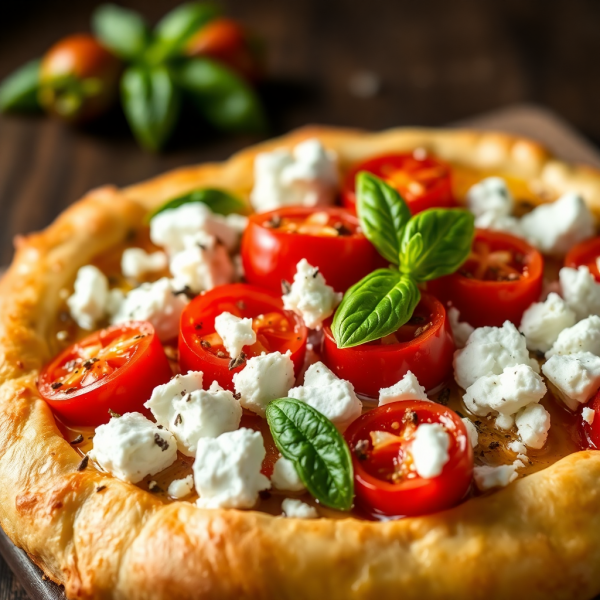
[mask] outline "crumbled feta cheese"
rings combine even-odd
[[[450,438],[444,427],[438,423],[423,423],[418,426],[415,432],[410,448],[414,466],[417,473],[420,477],[428,479],[439,476],[449,459],[449,455],[448,451],[450,443]]]
[[[518,478],[517,469],[523,464],[519,460],[510,465],[492,466],[474,466],[474,479],[478,489],[481,491],[486,491],[495,487],[504,487],[513,481]]]
[[[589,352],[578,352],[573,354],[563,355],[558,354],[551,357],[542,367],[542,371],[552,385],[554,393],[572,410],[576,410],[579,404],[585,404],[600,387],[600,358]]]
[[[594,421],[595,415],[595,411],[592,409],[588,407],[584,407],[582,410],[582,418],[584,421],[590,425],[592,425]]]
[[[546,409],[540,404],[531,404],[518,412],[515,418],[515,422],[519,436],[525,445],[531,448],[540,449],[545,445],[547,439],[550,426],[550,415]]]
[[[527,453],[527,448],[521,441],[517,440],[513,440],[507,445],[508,449],[515,453],[519,455],[526,455]]]
[[[476,217],[485,214],[493,214],[497,216],[508,216],[512,214],[514,203],[513,197],[506,184],[505,180],[499,177],[488,177],[473,185],[468,191],[466,197],[468,208]]]
[[[257,338],[255,332],[252,327],[252,318],[240,318],[228,312],[223,312],[215,318],[214,326],[216,331],[221,338],[224,346],[230,357],[234,358],[239,356],[244,346],[256,343]]]
[[[577,269],[566,267],[562,268],[559,273],[559,277],[562,294],[567,304],[575,314],[578,321],[592,315],[600,315],[600,284],[597,282],[587,266],[581,266]]]
[[[539,372],[539,366],[536,360],[530,359],[525,339],[511,322],[507,321],[501,327],[483,327],[475,329],[469,338],[465,347],[455,352],[454,359],[455,380],[461,388],[466,389],[482,376],[493,374],[500,375],[506,367],[522,364],[530,366],[535,372]]]
[[[387,388],[383,388],[379,390],[379,406],[402,400],[429,400],[424,387],[420,385],[417,378],[411,371],[408,371],[401,380],[392,386]]]
[[[258,499],[259,492],[270,487],[270,481],[261,473],[262,463],[266,454],[262,433],[244,427],[235,431],[225,433],[216,438],[201,438],[198,442],[196,459],[193,465],[194,484],[199,495],[197,505],[203,508],[252,508]]]
[[[460,349],[466,345],[467,341],[474,329],[475,328],[466,322],[459,322],[460,313],[457,308],[453,307],[448,308],[448,315],[456,347]]]
[[[158,251],[150,254],[141,248],[128,248],[123,252],[121,260],[121,270],[124,276],[137,279],[148,273],[159,271],[166,269],[168,262],[166,254],[162,251]]]
[[[577,193],[566,193],[555,202],[540,205],[521,218],[521,226],[529,242],[545,254],[564,255],[574,245],[594,235],[595,231],[595,224],[593,216],[583,199]]]
[[[574,325],[576,321],[575,313],[570,309],[562,298],[557,293],[550,293],[544,302],[534,303],[524,312],[519,330],[525,335],[528,349],[545,352],[549,350],[563,330]]]
[[[320,361],[309,366],[305,374],[304,385],[290,389],[287,396],[307,403],[325,416],[341,429],[360,416],[362,409],[362,404],[355,394],[353,385],[348,381],[340,379]]]
[[[552,347],[546,354],[546,359],[558,354],[566,355],[581,352],[590,352],[596,355],[600,355],[600,317],[596,315],[591,315],[569,328],[563,330]]]
[[[332,287],[327,285],[324,278],[317,268],[310,265],[306,259],[302,259],[297,265],[297,269],[290,291],[282,296],[285,310],[290,310],[301,316],[306,326],[312,329],[319,329],[323,321],[332,314],[335,308],[341,301],[343,294],[335,292]]]
[[[317,510],[312,506],[297,499],[288,498],[283,500],[282,505],[282,510],[286,517],[290,518],[309,519],[318,518],[319,516]]]
[[[279,490],[291,491],[296,492],[303,491],[305,487],[300,478],[297,472],[293,462],[281,456],[275,463],[271,480],[273,487]]]
[[[295,381],[294,368],[290,351],[285,354],[275,352],[253,357],[247,360],[246,365],[240,372],[234,374],[233,381],[236,392],[240,395],[241,406],[264,417],[266,407],[271,400],[286,397],[288,391]]]
[[[96,267],[92,265],[87,265],[78,270],[74,286],[74,293],[66,300],[72,317],[82,329],[93,330],[97,322],[105,318],[111,307],[111,294],[106,276]]]
[[[496,418],[495,423],[496,428],[504,430],[508,430],[512,428],[514,424],[514,419],[513,415],[499,413]]]
[[[194,488],[193,475],[188,475],[187,477],[180,479],[175,480],[170,483],[167,491],[169,496],[175,499],[181,499],[191,494]]]
[[[160,340],[167,341],[176,338],[178,334],[180,317],[187,300],[183,294],[175,295],[171,282],[168,278],[162,278],[152,283],[145,283],[129,292],[125,297],[117,312],[112,316],[111,323],[116,324],[132,320],[149,321],[153,326]]]
[[[478,440],[478,432],[477,428],[473,422],[469,418],[463,417],[462,420],[464,424],[467,431],[468,438],[470,443],[473,448],[477,447],[479,443]]]
[[[102,467],[120,480],[136,483],[148,475],[153,475],[169,467],[177,459],[177,445],[174,437],[170,432],[160,428],[141,414],[134,412],[127,413],[120,417],[113,417],[107,424],[96,427],[93,450],[88,455]]]
[[[256,212],[263,212],[284,206],[294,205],[317,206],[333,204],[339,180],[336,155],[331,151],[326,150],[317,139],[311,139],[303,142],[295,147],[292,153],[285,149],[277,149],[271,152],[257,154],[254,165],[254,187],[249,198]]]

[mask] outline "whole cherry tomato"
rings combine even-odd
[[[598,262],[600,255],[600,237],[595,237],[578,244],[571,249],[566,256],[565,261],[565,266],[577,269],[580,266],[587,266],[596,280],[600,282],[600,272]]]
[[[460,311],[461,319],[476,327],[487,326],[500,326],[507,320],[519,325],[524,311],[534,302],[538,301],[542,290],[544,263],[542,255],[525,241],[506,233],[487,230],[476,230],[471,255],[459,270],[451,275],[429,282],[427,290],[445,302],[450,302]]]
[[[241,251],[245,277],[251,283],[277,292],[281,290],[282,280],[291,282],[296,271],[296,265],[303,258],[320,271],[327,283],[337,291],[345,291],[352,285],[377,268],[387,266],[386,262],[377,252],[374,247],[359,230],[359,223],[357,217],[344,209],[338,208],[317,209],[308,207],[292,206],[251,216],[242,240]]]
[[[82,122],[93,118],[104,112],[113,102],[117,96],[121,64],[119,60],[90,35],[78,34],[63,39],[53,46],[43,58],[40,69],[40,83],[39,100],[44,109],[62,119],[72,122]]]
[[[354,347],[339,349],[331,332],[331,318],[324,323],[323,361],[337,376],[352,383],[357,393],[372,398],[378,398],[380,388],[389,387],[400,381],[409,369],[426,389],[432,391],[451,378],[454,343],[444,306],[433,296],[424,294],[410,321],[401,327],[394,333],[378,340]]]
[[[473,472],[473,453],[464,424],[459,416],[447,407],[431,402],[415,400],[404,400],[379,407],[364,414],[351,424],[344,434],[352,454],[354,470],[356,503],[373,516],[414,516],[428,514],[454,506],[464,498],[470,486]],[[410,447],[417,427],[425,423],[438,423],[444,427],[450,438],[449,458],[440,474],[431,478],[422,478],[414,471]]]
[[[151,324],[147,322],[131,322],[113,326],[95,333],[67,348],[42,369],[38,383],[39,392],[58,416],[68,425],[97,426],[110,420],[109,410],[118,413],[135,411],[146,412],[142,404],[150,398],[155,387],[170,381],[171,373],[169,362]]]
[[[215,380],[226,389],[233,389],[233,374],[243,369],[245,362],[235,366],[214,326],[215,318],[223,312],[228,312],[236,316],[253,319],[253,328],[257,335],[257,341],[254,345],[244,347],[243,352],[246,358],[277,351],[284,353],[290,350],[295,369],[296,376],[303,366],[307,339],[307,330],[296,315],[288,311],[284,311],[281,296],[260,288],[245,284],[231,284],[218,287],[196,298],[189,303],[182,314],[179,341],[179,361],[182,373],[191,370],[204,372],[204,382],[207,387]]]
[[[370,159],[355,166],[348,172],[343,187],[343,203],[347,208],[356,210],[355,180],[359,171],[367,171],[383,179],[398,191],[407,203],[412,215],[427,209],[437,207],[454,207],[455,203],[452,192],[451,170],[449,165],[432,156],[421,157],[412,153],[401,153],[384,155]]]

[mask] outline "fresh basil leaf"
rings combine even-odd
[[[286,459],[292,461],[300,478],[310,493],[322,504],[331,508],[348,511],[352,506],[354,492],[352,460],[348,446],[336,428],[326,417],[309,405],[299,400],[290,398],[282,398],[269,403],[266,410],[266,417],[277,448]]]
[[[185,204],[201,202],[207,205],[213,213],[224,215],[235,213],[244,214],[248,213],[248,205],[241,199],[223,190],[214,188],[206,188],[204,189],[198,189],[181,196],[171,199],[157,209],[150,215],[150,219],[164,211],[177,208]]]
[[[212,125],[221,130],[231,132],[263,132],[266,127],[266,118],[260,101],[256,93],[244,80],[231,70],[218,62],[207,58],[195,58],[187,61],[175,72],[179,84],[189,95],[199,110]]]
[[[397,191],[381,179],[366,171],[357,174],[356,182],[357,211],[364,234],[375,247],[381,255],[393,264],[398,265],[399,261],[400,245],[404,228],[410,219],[411,214],[406,203]]]
[[[152,67],[138,66],[131,66],[125,72],[121,81],[122,102],[126,117],[133,132],[139,143],[148,150],[156,151],[160,149],[171,133],[175,125],[179,110],[179,94],[168,69],[163,66]]]
[[[103,4],[96,9],[92,16],[92,29],[103,45],[115,54],[123,59],[130,60],[140,57],[148,45],[150,38],[150,32],[144,19],[137,12],[112,4]]]
[[[411,275],[418,282],[428,281],[454,272],[467,258],[471,250],[474,233],[474,216],[468,211],[461,209],[429,209],[414,216],[405,228],[401,244],[400,261],[400,272]]]
[[[332,325],[332,332],[339,348],[348,348],[381,338],[394,332],[411,318],[414,310],[420,299],[420,292],[411,276],[401,274],[395,269],[378,269],[365,277],[347,291],[335,314]]]
[[[4,80],[0,86],[0,111],[5,112],[32,111],[39,110],[38,93],[40,82],[40,60],[34,60],[27,63],[12,73]]]

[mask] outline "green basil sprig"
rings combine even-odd
[[[277,448],[286,459],[292,461],[301,480],[311,494],[325,506],[347,512],[352,506],[354,491],[352,461],[348,446],[334,425],[322,414],[307,404],[299,400],[290,398],[282,398],[269,403],[266,410],[266,417]]]
[[[368,275],[348,290],[334,316],[331,330],[339,348],[348,348],[385,337],[396,330],[410,319],[420,299],[420,292],[417,284],[452,273],[467,259],[471,249],[474,233],[474,217],[470,212],[460,209],[428,209],[411,218],[408,207],[397,191],[382,180],[367,172],[360,172],[357,177],[357,209],[362,230],[381,255],[392,263],[389,269],[380,269]]]
[[[213,213],[224,215],[228,215],[233,213],[244,214],[248,213],[248,206],[244,201],[224,190],[215,188],[205,188],[195,190],[167,201],[153,212],[151,214],[149,219],[164,211],[177,208],[185,204],[202,202],[207,205]]]
[[[39,110],[38,92],[40,85],[40,60],[34,60],[27,63],[12,73],[4,80],[0,86],[0,111],[5,112],[21,111],[26,112]]]

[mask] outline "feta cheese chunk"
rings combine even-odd
[[[478,489],[483,492],[496,487],[504,487],[513,481],[518,478],[517,468],[524,465],[520,461],[516,461],[512,465],[490,466],[474,466],[474,479]]]
[[[391,387],[379,389],[379,406],[402,400],[429,400],[426,394],[424,387],[420,385],[417,378],[411,371],[407,371],[402,379]]]
[[[282,503],[282,510],[286,517],[290,518],[309,519],[318,518],[319,516],[317,510],[312,506],[297,499],[285,498]]]
[[[476,216],[480,216],[486,214],[491,214],[496,216],[505,217],[512,214],[514,206],[514,199],[506,184],[505,180],[499,177],[489,177],[473,185],[468,191],[466,197],[468,209]]]
[[[467,431],[468,438],[470,443],[473,448],[477,447],[479,443],[478,440],[478,432],[477,428],[473,422],[467,417],[463,417],[462,420],[464,424]]]
[[[187,302],[184,296],[175,294],[171,282],[168,278],[162,278],[153,283],[145,283],[130,291],[125,297],[117,312],[113,316],[111,320],[112,324],[116,324],[132,320],[149,321],[153,326],[160,340],[167,341],[176,338],[178,334],[181,314]]]
[[[187,477],[180,479],[174,480],[169,484],[167,492],[169,496],[175,499],[182,499],[191,494],[194,488],[193,475],[188,475]]]
[[[545,254],[558,255],[564,255],[574,245],[594,235],[595,231],[595,224],[593,216],[583,199],[577,193],[566,193],[555,202],[540,205],[521,218],[521,226],[528,241]]]
[[[517,440],[513,440],[507,445],[508,449],[515,453],[519,455],[518,457],[520,460],[522,456],[526,457],[527,451],[527,447],[521,441]]]
[[[241,371],[234,374],[233,381],[236,392],[240,395],[240,402],[241,406],[264,417],[267,404],[272,400],[287,396],[288,391],[295,381],[294,368],[289,349],[286,354],[275,352],[253,357],[246,361],[246,365]]]
[[[450,443],[450,439],[449,435],[441,424],[437,423],[426,423],[418,425],[410,449],[415,469],[419,476],[427,479],[436,477],[441,474],[443,468],[449,459],[448,451]]]
[[[270,481],[261,473],[262,463],[266,454],[261,432],[245,428],[234,431],[225,433],[216,438],[201,438],[198,443],[196,459],[193,465],[194,482],[199,498],[197,502],[198,506],[204,508],[251,508],[257,503],[259,492],[270,487]]]
[[[362,404],[355,394],[353,386],[350,382],[340,379],[320,361],[309,366],[305,374],[304,385],[290,389],[287,396],[307,403],[325,416],[341,429],[360,416],[362,409]]]
[[[545,445],[550,427],[550,415],[546,409],[540,404],[531,404],[518,412],[515,419],[515,422],[519,436],[524,444],[531,448],[540,449]]]
[[[292,152],[285,149],[277,149],[271,152],[257,154],[254,165],[254,187],[249,197],[256,212],[263,212],[288,205],[321,206],[333,204],[339,183],[336,156],[334,152],[326,150],[317,139],[309,139],[297,145]]]
[[[530,359],[525,339],[511,322],[507,321],[500,327],[483,327],[475,329],[469,338],[465,347],[455,352],[454,363],[455,379],[459,386],[466,390],[480,377],[488,375],[500,375],[506,367],[518,365],[529,365],[535,372],[539,372],[539,365],[534,359]]]
[[[456,307],[450,307],[447,312],[453,335],[456,347],[460,349],[466,345],[467,341],[474,329],[475,328],[468,323],[459,321],[460,313]]]
[[[228,312],[223,312],[215,318],[214,326],[216,331],[221,338],[226,350],[232,359],[239,356],[244,346],[256,343],[257,338],[255,332],[252,327],[252,318],[240,318]]]
[[[552,390],[564,403],[571,410],[576,410],[579,404],[585,404],[600,387],[600,358],[589,352],[578,352],[573,354],[563,355],[558,354],[551,357],[542,367],[542,371],[552,385]]]
[[[131,278],[138,279],[147,273],[159,271],[166,269],[168,262],[166,254],[162,251],[158,251],[150,254],[141,248],[128,248],[123,252],[121,260],[121,269],[123,276]]]
[[[492,212],[488,212],[476,217],[475,222],[475,227],[488,230],[505,232],[524,239],[525,235],[522,229],[520,219],[512,216],[504,216],[498,215]]]
[[[600,284],[597,282],[587,266],[581,266],[577,269],[566,267],[562,268],[559,273],[559,277],[562,294],[567,304],[575,314],[578,321],[592,315],[600,315]]]
[[[576,321],[575,313],[569,308],[564,300],[557,293],[550,293],[544,302],[534,303],[524,312],[520,326],[520,330],[526,337],[527,346],[529,350],[545,352],[549,350],[563,330],[574,325]]]
[[[552,347],[546,354],[546,359],[558,354],[566,355],[581,352],[590,352],[596,355],[600,355],[600,316],[593,315],[580,321],[572,327],[563,330]]]
[[[312,329],[319,329],[325,319],[331,315],[336,307],[341,301],[343,294],[335,292],[332,287],[327,285],[324,278],[317,268],[310,265],[306,259],[302,259],[297,265],[297,269],[290,291],[283,296],[284,309],[294,311],[302,318],[306,326]]]
[[[583,421],[591,425],[593,424],[595,416],[595,411],[592,409],[588,407],[584,407],[582,410],[582,417]]]
[[[177,459],[177,445],[173,436],[170,432],[160,428],[141,414],[135,412],[127,413],[120,417],[114,417],[106,424],[96,428],[93,448],[88,455],[105,470],[121,480],[133,483],[137,483],[148,475],[153,475],[169,467]]]
[[[279,490],[298,492],[305,490],[305,487],[300,478],[297,472],[293,462],[281,456],[275,463],[271,480],[273,487]]]

